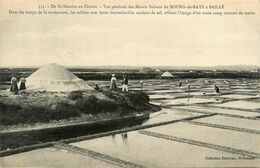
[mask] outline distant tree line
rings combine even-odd
[[[112,77],[111,76],[112,73],[116,74],[117,78],[121,79],[123,75],[127,75],[129,79],[141,80],[146,79],[160,79],[160,73],[154,71],[146,72],[140,72],[139,70],[133,69],[129,70],[115,69],[87,69],[73,68],[68,70],[73,71],[75,75],[82,79],[87,80],[108,80]],[[236,71],[230,71],[226,70],[220,71],[221,70],[216,71],[200,70],[193,71],[183,70],[184,71],[178,70],[167,70],[170,72],[174,75],[179,78],[235,78],[254,78],[252,79],[260,78],[260,73],[255,72],[243,71],[240,72]],[[14,74],[17,76],[18,80],[22,74],[26,77],[27,77],[32,73],[38,69],[34,68],[15,68],[11,69],[5,68],[0,68],[0,84],[2,84],[10,81],[12,74]],[[164,72],[164,70],[161,71]]]

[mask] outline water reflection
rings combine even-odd
[[[122,133],[121,135],[123,142],[123,143],[127,143],[128,138],[128,134],[126,133]]]
[[[128,139],[128,134],[126,133],[122,133],[121,136],[123,142],[126,142]],[[113,141],[116,142],[117,141],[116,134],[112,134],[114,135],[111,135]]]
[[[122,133],[124,134],[121,134],[123,140],[126,140],[128,136],[128,134],[126,133]]]
[[[112,139],[115,139],[115,134],[112,134]]]

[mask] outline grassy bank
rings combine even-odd
[[[49,122],[53,120],[59,120],[66,119],[75,118],[88,115],[92,117],[101,113],[115,113],[121,116],[128,115],[134,112],[139,112],[152,109],[150,104],[149,106],[149,97],[145,93],[134,91],[129,92],[125,93],[119,92],[112,92],[108,90],[104,90],[103,92],[91,93],[86,93],[79,91],[72,92],[68,94],[66,93],[29,92],[30,91],[22,92],[17,96],[11,95],[1,95],[0,100],[0,125],[10,126],[11,125],[24,124],[45,123]]]
[[[221,70],[216,71],[208,70],[185,70],[165,69],[161,69],[161,73],[156,72],[153,70],[154,71],[143,72],[137,69],[126,70],[118,69],[94,69],[74,68],[70,68],[69,70],[75,74],[77,76],[82,79],[87,80],[108,80],[111,78],[111,74],[115,73],[119,79],[122,78],[123,75],[127,75],[129,79],[141,80],[148,79],[159,79],[162,72],[166,71],[168,71],[180,78],[185,79],[190,78],[188,79],[195,78],[227,78],[231,79],[238,78],[250,78],[254,79],[260,77],[260,73],[256,73],[248,71],[243,71]],[[12,74],[16,74],[19,79],[22,73],[26,77],[33,73],[38,68],[11,68],[13,69],[5,68],[0,68],[0,83],[5,84],[6,82],[10,82],[10,81]]]

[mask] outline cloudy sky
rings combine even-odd
[[[254,0],[247,1],[239,0],[224,1],[226,10],[233,11],[255,11],[257,15],[251,16],[160,16],[100,15],[78,15],[74,16],[54,15],[36,16],[26,15],[12,15],[8,14],[8,9],[21,9],[26,10],[37,9],[37,6],[41,1],[31,0],[0,0],[0,66],[20,66],[41,65],[54,62],[64,65],[110,65],[159,66],[164,65],[183,66],[233,65],[237,64],[260,65],[260,0]],[[170,1],[170,3],[181,2],[185,4],[191,3],[191,1]],[[74,2],[85,4],[87,1],[72,1]],[[107,1],[100,1],[99,4],[110,3]],[[222,5],[222,1],[214,2]],[[154,2],[143,0],[147,3]],[[52,2],[42,1],[47,4]],[[138,2],[128,1],[134,4]],[[52,1],[57,4],[58,0]],[[143,2],[138,1],[139,4]]]

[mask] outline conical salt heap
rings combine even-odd
[[[55,92],[68,92],[78,90],[93,90],[93,88],[88,85],[85,81],[79,78],[62,66],[54,63],[43,66],[35,72],[29,76],[26,80],[27,89],[30,90],[35,90]]]
[[[163,77],[174,77],[170,72],[167,71],[165,72],[160,76]]]

